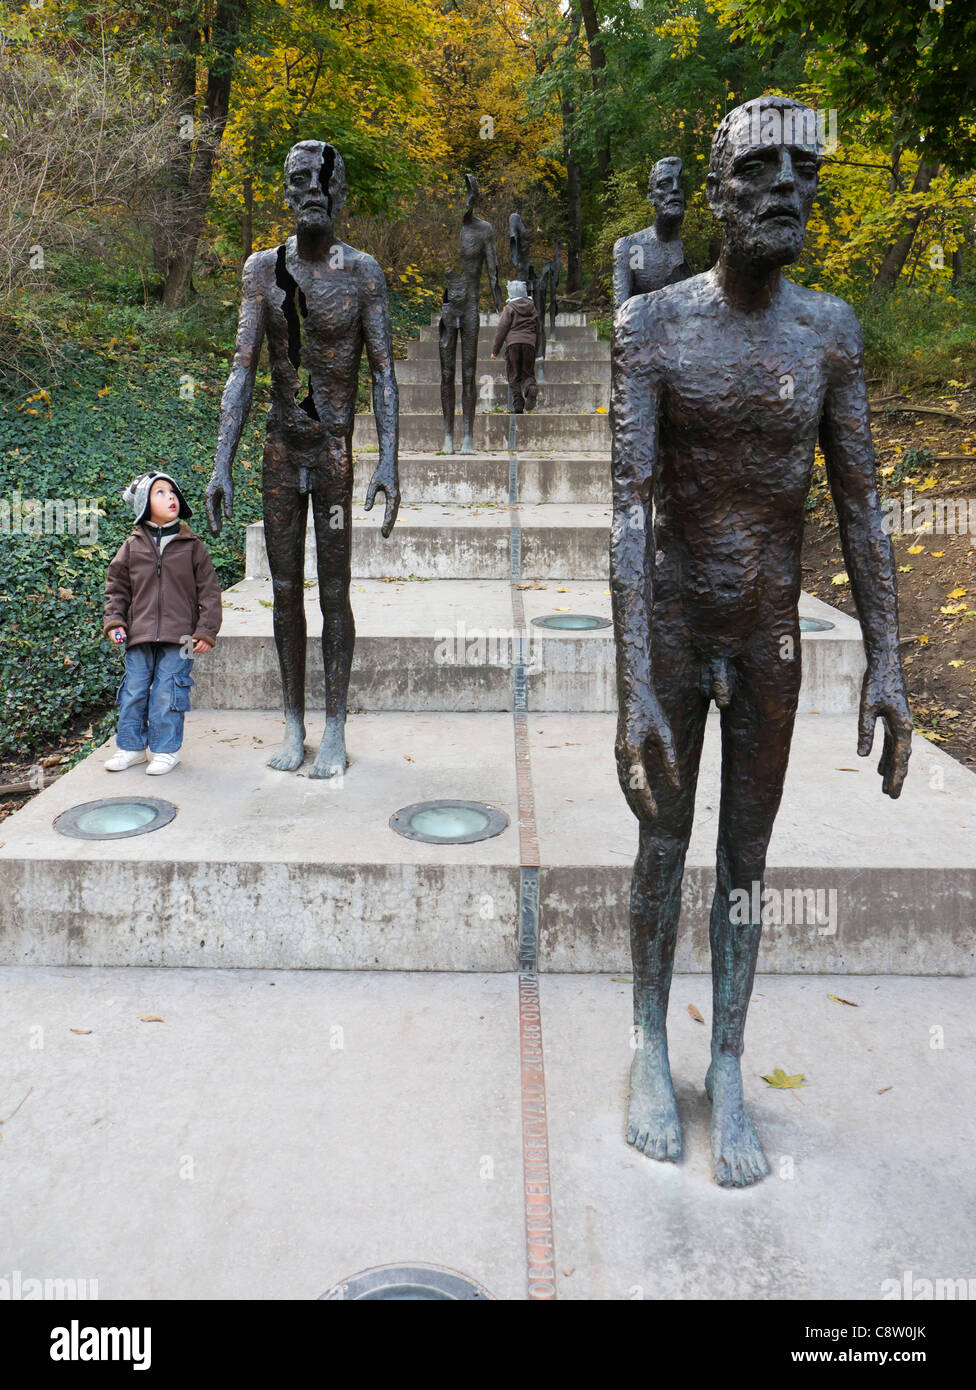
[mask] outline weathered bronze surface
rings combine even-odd
[[[685,213],[685,198],[680,182],[683,161],[676,157],[667,157],[658,161],[651,170],[647,196],[655,209],[655,221],[651,226],[616,241],[613,255],[613,308],[614,314],[631,295],[647,293],[691,276],[693,272],[685,259],[680,232]]]
[[[466,173],[466,205],[460,235],[460,271],[451,271],[446,274],[442,313],[439,325],[439,352],[441,371],[441,399],[445,434],[444,453],[454,453],[455,388],[457,345],[460,336],[462,381],[461,395],[463,432],[461,454],[474,454],[473,427],[475,404],[480,285],[482,269],[486,267],[496,312],[502,309],[503,300],[498,278],[498,265],[493,229],[489,222],[475,216],[473,210],[478,198],[478,185],[473,176]]]
[[[713,699],[720,710],[722,753],[716,884],[710,920],[713,980],[712,1057],[704,1085],[712,1104],[712,1154],[717,1182],[744,1187],[770,1171],[743,1100],[740,1060],[762,924],[753,904],[761,899],[767,849],[784,784],[800,681],[801,642],[797,611],[804,512],[818,438],[822,447],[867,656],[858,727],[858,753],[870,755],[877,719],[883,721],[882,792],[898,798],[910,756],[911,721],[900,663],[893,554],[879,505],[859,324],[846,302],[784,279],[780,268],[798,258],[817,186],[820,155],[812,112],[787,98],[773,97],[730,111],[715,132],[707,187],[712,210],[724,229],[718,264],[704,274],[627,298],[615,316],[612,349],[612,481],[611,589],[616,641],[619,714],[615,751],[621,788],[641,828],[631,892],[635,1040],[627,1140],[651,1158],[677,1160],[683,1144],[668,1059],[666,1017],[684,872],[706,716]]]
[[[352,444],[359,365],[365,345],[372,378],[372,402],[379,442],[379,461],[368,488],[364,507],[369,511],[379,490],[386,495],[382,534],[389,537],[398,514],[398,399],[385,280],[376,260],[335,237],[335,224],[347,194],[344,164],[336,148],[319,141],[303,141],[291,148],[285,163],[285,197],[296,218],[296,233],[281,246],[257,252],[245,262],[235,358],[223,395],[214,471],[205,496],[211,533],[220,534],[222,516],[230,519],[233,499],[232,465],[251,402],[262,341],[267,340],[272,379],[263,467],[263,517],[274,600],[273,625],[281,672],[286,726],[284,744],[267,765],[287,772],[297,769],[304,759],[306,626],[304,606],[304,554],[309,498],[314,520],[326,696],[326,725],[320,749],[308,774],[315,779],[342,775],[346,769],[345,716],[356,629],[349,598],[353,467]]]

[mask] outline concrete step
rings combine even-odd
[[[584,362],[610,362],[610,341],[600,340],[558,339],[547,343],[546,360],[568,360]],[[410,339],[407,344],[407,358],[413,360],[425,359],[439,362],[439,350],[437,340],[428,338],[424,340]],[[480,372],[482,363],[490,365],[491,334],[487,329],[479,332],[477,361]],[[457,357],[457,373],[460,378],[460,351]]]
[[[400,493],[412,503],[429,502],[464,505],[489,502],[507,506],[514,484],[514,500],[526,504],[543,502],[605,504],[610,494],[610,459],[606,454],[520,454],[513,467],[507,454],[448,455],[432,453],[399,453]],[[377,464],[377,454],[356,454],[354,461],[354,496],[361,504]]]
[[[615,662],[610,595],[604,582],[556,581],[520,590],[526,626],[514,627],[512,585],[502,580],[360,581],[351,586],[357,633],[349,707],[369,711],[411,710],[473,712],[513,710],[514,663],[525,663],[528,709],[599,712],[616,710]],[[223,593],[223,624],[215,651],[194,663],[195,708],[280,710],[281,686],[272,626],[272,589],[268,579],[248,579]],[[832,630],[803,634],[800,712],[839,713],[857,710],[864,661],[860,627],[854,620],[805,593],[801,596],[800,616],[834,622]],[[306,689],[309,709],[325,709],[318,586],[309,580],[305,603],[308,636]],[[608,625],[588,631],[542,629],[533,620],[552,614],[593,615]]]
[[[556,325],[557,331],[561,328],[586,326],[597,316],[584,312],[558,312],[556,316]],[[496,327],[500,315],[496,312],[487,313],[483,311],[480,315],[480,326],[485,327]],[[441,319],[441,309],[430,312],[430,325],[435,328]],[[549,320],[548,312],[546,318],[547,332]]]
[[[551,383],[547,381],[539,387],[536,410],[541,413],[585,414],[609,409],[609,386],[594,382],[579,382]],[[398,381],[401,414],[434,413],[441,411],[440,382],[411,383]],[[483,412],[495,408],[508,409],[508,383],[493,374],[478,383],[477,410]],[[460,410],[460,390],[456,387],[456,410]]]
[[[609,453],[611,443],[608,414],[556,414],[537,411],[516,416],[504,411],[485,413],[476,411],[473,443],[477,452],[504,453],[510,448],[510,419],[516,426],[514,449],[531,452]],[[435,413],[399,414],[399,445],[406,452],[438,452],[443,446],[445,429],[439,408]],[[378,448],[375,420],[369,412],[356,415],[353,443],[354,451],[370,452]],[[462,439],[459,389],[455,422],[455,445],[459,449]]]
[[[597,384],[605,388],[609,401],[610,360],[567,359],[546,359],[542,371],[547,384],[563,385],[569,383]],[[395,363],[396,378],[399,386],[414,384],[433,385],[439,389],[439,366],[435,358],[398,358]],[[505,363],[500,359],[493,362],[489,359],[478,358],[478,388],[482,387],[486,378],[502,385],[506,383]],[[460,372],[458,368],[456,389],[460,392]]]
[[[425,503],[402,506],[392,535],[384,540],[381,534],[382,507],[376,504],[370,514],[354,509],[352,571],[355,578],[511,579],[513,516],[508,507],[493,506],[467,507]],[[607,583],[610,510],[607,506],[575,504],[519,506],[517,519],[520,529],[521,579],[601,579]],[[265,578],[269,574],[262,521],[246,527],[246,575],[251,578]],[[305,550],[305,577],[316,579],[314,536],[309,526]]]
[[[0,858],[0,963],[30,965],[143,965],[386,970],[516,970],[523,832],[538,844],[539,962],[545,972],[629,971],[628,895],[639,830],[616,783],[614,714],[531,713],[526,721],[528,757],[518,760],[511,714],[361,714],[348,723],[349,768],[341,784],[272,771],[264,764],[281,737],[282,717],[271,712],[194,710],[187,716],[181,764],[163,779],[148,779],[139,765],[119,775],[104,772],[109,747],[98,750],[4,821]],[[765,928],[760,973],[972,974],[976,968],[972,925],[976,878],[972,850],[976,819],[976,776],[920,737],[903,795],[896,803],[882,797],[876,759],[856,758],[856,717],[806,715],[797,720],[789,773],[769,852],[767,882],[798,923]],[[705,970],[719,795],[719,726],[710,718],[686,869],[678,970]],[[466,845],[436,845],[404,838],[389,828],[394,812],[433,797],[483,801],[509,816],[509,826],[493,838]],[[83,802],[129,794],[164,798],[178,811],[161,829],[122,840],[88,841],[63,837],[52,826],[58,814]],[[516,762],[528,775],[533,797],[519,796]],[[307,743],[314,750],[323,722],[311,717]],[[820,891],[824,921],[817,923],[810,894]]]
[[[597,328],[593,325],[578,324],[557,326],[556,333],[550,339],[547,318],[545,327],[548,341],[570,344],[597,343]],[[438,343],[438,321],[428,327],[419,328],[419,341]],[[490,335],[497,325],[498,315],[483,315],[479,330],[479,340],[483,332]]]

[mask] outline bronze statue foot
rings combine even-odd
[[[475,452],[471,436],[466,434],[464,438],[459,452],[463,455],[473,455]]]
[[[771,1170],[744,1104],[740,1066],[738,1058],[720,1054],[710,1065],[705,1082],[706,1093],[712,1102],[712,1153],[716,1183],[724,1187],[744,1187],[762,1180]]]
[[[327,719],[322,741],[314,762],[308,774],[310,778],[324,779],[343,776],[347,766],[344,732],[344,720],[336,719]]]
[[[665,1161],[677,1161],[682,1155],[682,1137],[665,1042],[654,1044],[646,1038],[644,1046],[635,1050],[630,1076],[630,1096],[626,1140],[649,1158]]]
[[[446,454],[452,454],[454,451],[454,441],[453,434],[446,434],[444,443],[443,452]]]
[[[267,766],[281,771],[293,771],[300,767],[304,759],[304,747],[305,727],[303,721],[297,716],[286,716],[286,726],[284,740],[282,746],[267,762]]]

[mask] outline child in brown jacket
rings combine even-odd
[[[219,582],[206,545],[184,522],[192,513],[175,480],[169,474],[153,472],[137,477],[121,496],[133,507],[136,527],[112,560],[107,571],[103,631],[113,641],[126,643],[125,675],[115,699],[120,708],[116,740],[117,752],[104,764],[109,771],[120,771],[144,760],[148,744],[150,758],[147,775],[167,774],[179,761],[185,711],[190,710],[192,655],[211,651],[223,618]]]
[[[534,372],[534,366],[540,343],[540,321],[534,302],[527,294],[525,281],[508,281],[508,300],[500,315],[491,350],[491,359],[495,361],[505,342],[508,383],[512,394],[514,414],[532,410],[536,403],[538,389]]]

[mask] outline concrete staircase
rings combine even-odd
[[[483,316],[475,457],[442,456],[435,315],[399,366],[402,509],[392,537],[381,539],[382,507],[360,510],[377,449],[372,417],[357,417],[353,601],[358,631],[347,736],[351,766],[340,784],[272,772],[264,763],[281,736],[280,693],[262,524],[248,527],[246,578],[224,594],[224,623],[216,651],[194,663],[195,691],[180,767],[165,780],[103,772],[108,750],[99,750],[0,828],[0,961],[39,964],[211,965],[342,969],[628,971],[627,901],[638,830],[616,782],[614,660],[607,572],[609,509],[609,347],[578,314],[557,320],[536,412],[518,417],[505,414],[504,364],[488,360],[490,316]],[[856,711],[863,661],[858,624],[806,595],[800,616],[834,625],[804,634],[801,703],[788,782],[770,850],[767,886],[835,899],[830,919],[771,925],[765,933],[761,972],[971,973],[976,776],[920,738],[902,800],[883,799],[875,762],[856,757]],[[686,875],[678,970],[708,970],[707,925],[719,791],[717,717],[709,725]],[[179,807],[174,821],[156,832],[120,841],[71,841],[51,829],[55,816],[82,801],[128,794],[161,796]],[[398,809],[434,797],[483,801],[507,813],[509,826],[494,838],[467,845],[435,845],[401,837],[390,826]],[[322,727],[321,625],[310,535],[306,540],[309,748],[316,746]],[[552,615],[588,615],[602,624],[587,630],[547,630],[534,620]]]

